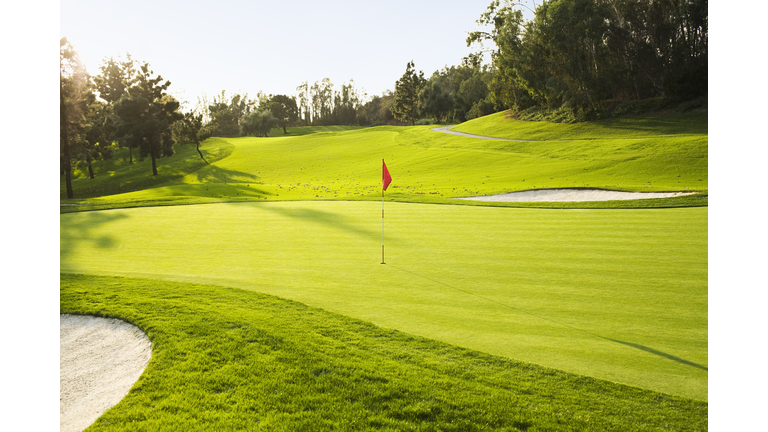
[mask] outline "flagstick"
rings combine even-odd
[[[384,191],[382,188],[382,260],[381,264],[385,264],[384,259]]]

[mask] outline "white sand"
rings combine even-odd
[[[145,334],[138,328],[121,320],[62,314],[60,318],[60,431],[65,432],[82,430],[89,426],[102,414],[121,400],[138,379],[146,367],[151,357],[151,343]]]
[[[546,189],[544,190],[535,190],[507,193],[489,196],[470,197],[458,198],[457,199],[484,201],[507,202],[575,202],[596,201],[627,200],[671,197],[689,195],[695,192],[627,192],[591,189]]]

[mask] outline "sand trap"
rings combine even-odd
[[[674,197],[694,194],[695,192],[627,192],[593,189],[544,189],[507,193],[487,196],[456,198],[458,199],[482,201],[507,202],[577,202],[644,199]]]
[[[121,400],[138,379],[146,367],[151,357],[151,343],[145,334],[138,328],[121,320],[61,314],[60,319],[60,431],[65,432],[82,430],[89,426],[102,414]]]

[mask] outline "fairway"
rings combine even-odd
[[[282,297],[405,332],[501,356],[689,398],[707,400],[707,208],[623,210],[553,210],[386,203],[386,265],[381,265],[381,202],[297,201],[197,205],[157,208],[140,208],[60,215],[61,272],[118,275],[239,287]]]
[[[201,168],[196,164],[191,172],[151,188],[105,197],[104,200],[149,199],[171,197],[193,197],[272,200],[380,200],[381,190],[379,183],[381,159],[385,159],[394,179],[392,186],[387,191],[387,199],[414,202],[447,202],[450,198],[486,195],[541,188],[595,188],[641,192],[668,191],[706,191],[708,187],[708,139],[706,133],[706,116],[698,115],[688,120],[696,127],[683,128],[678,122],[662,130],[663,121],[656,117],[621,123],[625,129],[609,127],[600,122],[580,129],[580,134],[565,134],[559,131],[561,125],[542,122],[530,122],[547,133],[539,133],[543,140],[526,142],[498,141],[462,137],[431,131],[432,126],[398,127],[378,127],[355,130],[320,131],[301,135],[301,130],[269,138],[211,138],[203,147],[212,155],[227,156]],[[513,122],[509,128],[530,127],[529,122]],[[75,184],[86,184],[91,180],[84,178]],[[504,117],[492,115],[497,123]]]

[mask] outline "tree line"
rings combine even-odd
[[[491,65],[482,65],[482,52],[471,54],[462,60],[462,65],[436,71],[426,80],[410,61],[403,76],[396,82],[392,112],[396,119],[406,123],[431,122],[454,123],[509,109],[518,112],[530,109],[545,111],[567,110],[576,121],[593,118],[602,110],[628,101],[662,98],[680,102],[707,96],[708,83],[708,0],[545,0],[535,7],[533,19],[525,21],[520,0],[494,0],[476,22],[491,31],[471,31],[466,41],[468,47],[490,43]]]
[[[706,96],[708,81],[708,0],[548,0],[537,6],[533,20],[524,21],[520,2],[513,0],[494,0],[478,20],[478,24],[492,26],[489,32],[476,31],[470,33],[467,42],[468,47],[488,40],[497,46],[492,52],[493,76],[490,85],[489,100],[496,110],[510,109],[521,110],[533,107],[551,110],[561,108],[570,110],[576,118],[588,118],[612,103],[660,97],[683,101]]]

